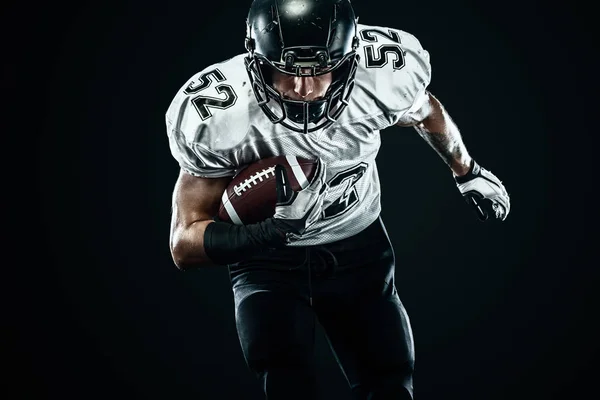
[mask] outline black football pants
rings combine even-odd
[[[321,246],[274,250],[242,263],[229,266],[234,293],[236,325],[243,353],[248,366],[260,379],[268,400],[317,399],[314,362],[315,317],[324,327],[328,340],[352,390],[355,399],[379,399],[412,400],[412,376],[414,364],[414,348],[409,320],[396,291],[394,280],[394,254],[381,220],[377,219],[372,225],[357,235],[339,242]]]

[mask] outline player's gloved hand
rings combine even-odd
[[[299,191],[292,190],[291,185],[284,167],[280,165],[275,166],[275,173],[277,193],[277,199],[273,221],[276,227],[285,234],[287,242],[302,235],[307,229],[310,226],[319,219],[322,213],[323,202],[328,190],[328,186],[325,182],[325,165],[323,161],[319,160],[317,166],[317,170],[312,180],[307,187]]]
[[[489,171],[481,167],[473,159],[471,168],[467,174],[454,177],[458,188],[465,199],[475,210],[479,219],[484,222],[490,217],[504,221],[508,215],[510,210],[510,198],[505,188],[500,180],[493,174]]]
[[[315,175],[307,187],[297,192],[292,190],[285,169],[281,166],[276,166],[276,176],[277,198],[274,216],[258,223],[246,225],[239,225],[217,221],[208,224],[204,232],[204,250],[213,263],[222,265],[231,264],[260,254],[269,248],[282,248],[304,233],[311,224],[318,220],[322,212],[322,204],[328,188],[324,181],[325,167],[320,160]]]

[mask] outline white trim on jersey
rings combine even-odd
[[[243,224],[237,213],[234,208],[230,202],[227,194],[227,190],[226,189],[223,193],[222,198],[222,202],[229,216],[233,223],[239,225],[243,225]]]
[[[300,166],[296,157],[292,156],[286,155],[286,158],[293,172],[295,177],[298,182],[301,189],[305,189],[308,185],[308,181],[306,176],[304,172]]]

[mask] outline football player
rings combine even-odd
[[[174,190],[170,245],[175,264],[182,270],[212,265],[228,266],[234,295],[236,325],[243,354],[250,370],[260,379],[266,396],[271,400],[313,399],[317,395],[313,352],[316,317],[321,324],[356,399],[413,399],[414,350],[410,323],[394,284],[395,257],[381,218],[380,186],[376,158],[380,145],[380,131],[394,125],[414,127],[448,165],[458,189],[481,219],[505,220],[510,210],[509,196],[500,180],[470,157],[458,129],[438,99],[428,91],[431,75],[429,55],[414,36],[399,29],[359,24],[349,0],[254,0],[249,9],[244,53],[196,73],[177,92],[165,116],[171,152],[181,168]],[[215,220],[223,191],[239,169],[259,159],[283,155],[319,159],[318,171],[308,186],[290,196],[284,169],[277,167],[278,202],[274,216],[256,224],[238,225]]]

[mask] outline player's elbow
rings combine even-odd
[[[188,258],[178,253],[174,252],[172,252],[172,257],[174,264],[177,269],[181,271],[185,271],[198,268],[193,265]]]
[[[190,246],[188,246],[184,243],[180,242],[176,242],[171,244],[171,254],[173,261],[175,265],[179,270],[184,271],[201,268],[210,265],[210,261],[205,257],[203,257],[195,252],[191,251]]]

